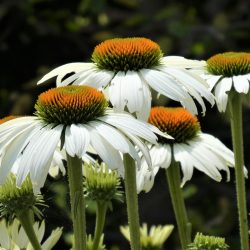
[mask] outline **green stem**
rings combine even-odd
[[[187,212],[186,211],[185,204],[181,187],[180,167],[178,163],[173,159],[171,164],[167,170],[166,168],[166,173],[168,184],[170,194],[177,224],[182,249],[185,250],[187,247],[191,242],[191,224],[188,220]]]
[[[98,246],[99,246],[100,239],[102,235],[105,222],[106,213],[107,209],[107,203],[105,202],[97,202],[96,218],[95,233],[94,237],[93,246],[92,250],[98,250]]]
[[[33,211],[31,210],[25,210],[21,212],[17,215],[17,217],[25,231],[26,235],[27,235],[32,246],[35,250],[42,250],[42,248],[38,240],[33,227],[34,217]]]
[[[242,109],[241,96],[235,93],[231,93],[233,94],[229,96],[229,105],[231,117],[230,121],[231,123],[231,128],[233,145],[235,161],[236,188],[237,196],[237,201],[239,220],[240,233],[241,247],[242,250],[249,250],[249,246],[248,223],[247,213],[246,196],[245,183],[244,170],[244,158],[243,137],[242,114]]]
[[[136,168],[134,160],[133,160],[129,154],[124,154],[125,179],[125,186],[126,200],[127,206],[128,222],[130,234],[130,240],[131,250],[139,250],[141,249],[140,242],[140,232],[139,217],[138,204],[138,200],[136,182]]]
[[[71,211],[72,219],[73,223],[74,241],[74,245],[73,249],[76,250],[86,250],[86,226],[85,211],[85,207],[83,191],[83,184],[82,165],[82,161],[77,156],[73,157],[67,154],[67,160],[68,176],[70,193]]]

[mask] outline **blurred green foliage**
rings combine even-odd
[[[206,59],[217,52],[230,51],[249,51],[250,25],[249,1],[243,0],[206,0],[202,1],[194,0],[83,0],[1,0],[0,8],[0,117],[10,114],[26,115],[34,113],[33,106],[38,94],[50,87],[54,86],[54,81],[42,86],[36,86],[37,80],[51,69],[68,62],[89,61],[94,47],[100,42],[108,38],[134,36],[142,36],[147,37],[159,43],[165,55],[181,55],[189,58]],[[195,176],[184,190],[194,231],[225,236],[228,243],[233,249],[237,249],[238,243],[237,233],[236,202],[233,181],[228,184],[219,184],[196,172]],[[163,173],[157,177],[152,192],[140,195],[141,221],[151,224],[168,224],[175,223],[166,184]],[[58,226],[64,226],[64,232],[70,235],[71,229],[69,208],[68,191],[66,185],[66,178],[56,180],[48,179],[44,192],[50,207],[45,212],[47,221],[51,228]],[[126,224],[126,211],[123,205],[115,204],[113,211],[108,213],[105,234],[105,243],[109,249],[119,249],[128,249],[127,243],[120,234],[118,229],[120,224]],[[216,108],[212,109],[208,109],[207,116],[201,119],[203,131],[212,132],[230,147],[230,134],[229,127],[217,112]],[[168,242],[168,249],[174,250],[178,242],[176,229]],[[88,213],[88,233],[94,232],[94,214]],[[57,249],[69,249],[63,239]],[[247,153],[245,164],[249,164],[250,160]],[[249,110],[246,111],[245,117],[249,117]],[[245,146],[250,149],[250,141]],[[249,137],[250,131],[246,128]],[[91,205],[89,211],[94,209]],[[249,124],[249,119],[244,123]],[[248,204],[250,198],[248,193]]]

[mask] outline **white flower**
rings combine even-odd
[[[17,184],[19,187],[29,173],[35,190],[41,188],[44,184],[56,149],[59,142],[70,156],[82,158],[90,147],[97,152],[97,153],[108,166],[113,169],[118,169],[121,175],[123,174],[123,164],[121,153],[128,153],[140,164],[140,158],[134,146],[135,145],[140,149],[145,156],[149,165],[151,164],[148,149],[141,140],[145,140],[153,144],[156,143],[157,138],[154,132],[167,136],[152,125],[137,120],[129,114],[125,113],[115,113],[111,110],[107,109],[107,102],[102,93],[88,86],[68,86],[59,88],[52,89],[40,95],[36,105],[36,116],[30,116],[13,119],[0,125],[0,152],[2,152],[2,159],[0,169],[0,183],[3,183],[11,170],[15,161],[20,158],[19,168],[16,174],[17,178]]]
[[[33,250],[33,248],[23,228],[17,219],[14,219],[13,223],[9,225],[7,224],[5,220],[1,220],[0,223],[0,250],[20,250],[24,249],[29,250]],[[51,250],[55,245],[58,241],[62,233],[62,228],[56,228],[56,229],[52,231],[51,235],[42,243],[42,249],[45,250]],[[43,220],[42,223],[35,222],[33,226],[35,232],[37,236],[40,243],[44,240],[43,239],[45,231],[45,223]]]
[[[249,90],[250,76],[250,53],[230,52],[219,54],[214,56],[207,60],[207,64],[202,71],[200,71],[202,77],[206,80],[209,85],[212,91],[213,88],[216,99],[217,107],[220,112],[225,112],[227,107],[228,97],[229,92],[234,91],[244,94],[248,94]]]
[[[164,57],[159,46],[150,40],[145,38],[126,38],[124,39],[112,39],[106,41],[95,47],[92,57],[93,63],[70,63],[59,67],[44,76],[38,83],[39,84],[53,77],[57,76],[56,82],[58,86],[64,86],[69,84],[82,85],[89,85],[98,89],[102,89],[108,87],[108,92],[109,99],[116,111],[121,111],[127,108],[130,113],[135,113],[137,117],[143,120],[147,120],[151,106],[151,88],[163,95],[181,103],[186,108],[190,110],[193,114],[197,114],[197,108],[193,98],[201,105],[203,114],[206,110],[202,96],[213,105],[214,103],[214,96],[209,92],[207,83],[200,77],[187,69],[199,69],[203,67],[204,62],[190,60],[177,56],[170,56]],[[75,73],[66,79],[65,76],[70,73]]]
[[[142,161],[142,165],[141,169],[137,174],[137,183],[138,181],[137,191],[139,192],[143,190],[147,192],[151,189],[156,174],[161,167],[167,169],[170,165],[173,159],[177,162],[179,162],[183,175],[181,186],[183,186],[186,182],[192,178],[194,167],[216,181],[221,181],[222,177],[219,171],[222,170],[226,171],[228,182],[230,179],[230,172],[228,167],[234,167],[234,153],[216,138],[214,136],[201,132],[199,123],[197,118],[182,108],[174,108],[154,107],[151,111],[149,122],[157,126],[162,131],[166,132],[175,138],[172,142],[166,139],[159,138],[159,142],[158,145],[150,145],[150,154],[152,161],[153,170],[149,169],[145,161]],[[245,168],[245,174],[247,177],[247,171]]]

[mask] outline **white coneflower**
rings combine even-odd
[[[127,108],[130,113],[135,113],[139,119],[147,120],[151,106],[151,88],[163,95],[179,102],[193,113],[197,115],[197,108],[193,98],[198,101],[202,108],[203,114],[206,109],[202,96],[214,105],[214,98],[208,89],[208,84],[202,79],[186,69],[200,69],[204,64],[204,62],[189,60],[182,57],[174,56],[168,56],[164,57],[159,45],[149,39],[133,37],[135,38],[118,38],[107,40],[96,46],[92,55],[92,59],[93,63],[70,63],[59,67],[53,70],[42,78],[38,83],[41,83],[53,77],[57,76],[57,86],[64,86],[72,83],[76,85],[89,85],[101,89],[108,87],[108,96],[115,110],[121,111]],[[64,80],[64,77],[69,73],[74,73],[73,75]]]
[[[151,187],[159,167],[167,169],[170,166],[173,159],[179,163],[183,173],[182,186],[189,180],[192,178],[194,167],[207,175],[211,178],[217,181],[221,181],[221,175],[219,170],[224,170],[227,174],[227,181],[230,177],[230,173],[228,167],[234,167],[234,156],[232,151],[225,146],[225,145],[212,135],[202,132],[197,118],[183,108],[153,107],[150,112],[149,123],[153,124],[163,132],[167,133],[175,138],[175,140],[170,140],[159,137],[159,141],[158,145],[150,145],[150,153],[154,170],[149,172],[145,162],[142,166],[141,170],[138,172],[137,177],[139,185],[138,187],[138,191],[144,190],[148,192]]]
[[[39,188],[43,186],[50,167],[56,149],[60,142],[62,146],[71,157],[77,157],[82,158],[90,146],[94,149],[109,167],[115,169],[119,168],[119,173],[123,172],[123,162],[120,153],[128,153],[135,159],[139,161],[138,154],[134,147],[135,144],[141,149],[150,163],[150,158],[146,146],[141,142],[140,138],[155,144],[158,137],[152,131],[161,133],[158,129],[151,125],[137,120],[127,113],[115,113],[111,110],[107,108],[108,104],[103,94],[92,87],[84,86],[67,86],[46,91],[39,96],[36,106],[36,116],[29,116],[13,119],[0,125],[0,150],[2,157],[0,172],[0,183],[4,182],[14,163],[19,158],[20,160],[17,174],[17,185],[21,185],[29,173],[34,187]]]
[[[250,72],[250,53],[238,52],[228,52],[224,53],[216,54],[207,60],[207,64],[202,75],[202,76],[207,82],[210,85],[210,89],[213,89],[216,99],[217,106],[219,111],[222,112],[226,111],[228,100],[228,94],[233,91],[235,91],[239,93],[246,94],[249,92]]]

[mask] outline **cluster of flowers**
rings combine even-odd
[[[38,85],[56,76],[56,87],[40,94],[36,103],[34,116],[10,117],[0,120],[0,183],[4,184],[10,174],[14,174],[17,187],[21,187],[29,178],[34,194],[39,193],[45,182],[48,174],[55,175],[60,169],[62,173],[68,172],[71,198],[75,245],[76,250],[86,249],[86,238],[81,245],[76,232],[81,226],[76,225],[79,218],[74,209],[75,199],[84,199],[83,194],[76,197],[77,183],[82,177],[82,162],[88,162],[83,168],[85,179],[85,189],[81,188],[84,194],[97,202],[97,210],[105,217],[108,203],[114,198],[119,200],[121,196],[119,177],[124,177],[129,219],[133,221],[136,211],[131,211],[131,199],[136,199],[136,192],[148,191],[152,188],[155,176],[160,168],[166,169],[169,187],[179,191],[181,196],[181,187],[192,178],[194,167],[218,182],[222,180],[220,170],[226,171],[228,181],[230,177],[229,167],[235,167],[234,153],[213,136],[202,132],[199,122],[195,115],[198,114],[197,102],[200,106],[204,116],[206,109],[204,99],[212,105],[216,102],[219,110],[224,112],[233,102],[236,95],[249,96],[250,66],[250,53],[225,53],[216,55],[206,61],[191,60],[176,56],[164,56],[159,46],[154,42],[145,38],[110,39],[96,46],[92,55],[92,63],[70,63],[54,69],[40,80]],[[183,107],[151,107],[153,91],[180,103]],[[94,240],[89,249],[102,249],[103,237],[102,233],[104,222],[96,228]],[[138,250],[137,233],[132,221],[129,231],[123,230],[130,241],[132,250]],[[185,238],[181,232],[186,230],[178,219],[178,209],[175,209],[176,217],[183,249],[191,242],[187,233]],[[99,165],[89,154],[99,156],[106,165]],[[174,207],[185,203],[179,201],[171,194]],[[182,181],[178,180],[179,165],[182,171]],[[241,165],[241,172],[247,177],[247,170]],[[143,225],[142,233],[147,235],[147,228]],[[161,240],[160,246],[156,249],[162,249],[164,241]],[[17,217],[22,222],[21,215],[15,211]],[[83,225],[81,233],[86,234]],[[0,196],[0,204],[5,202]],[[84,214],[84,203],[81,211]],[[183,212],[180,216],[186,216]]]

